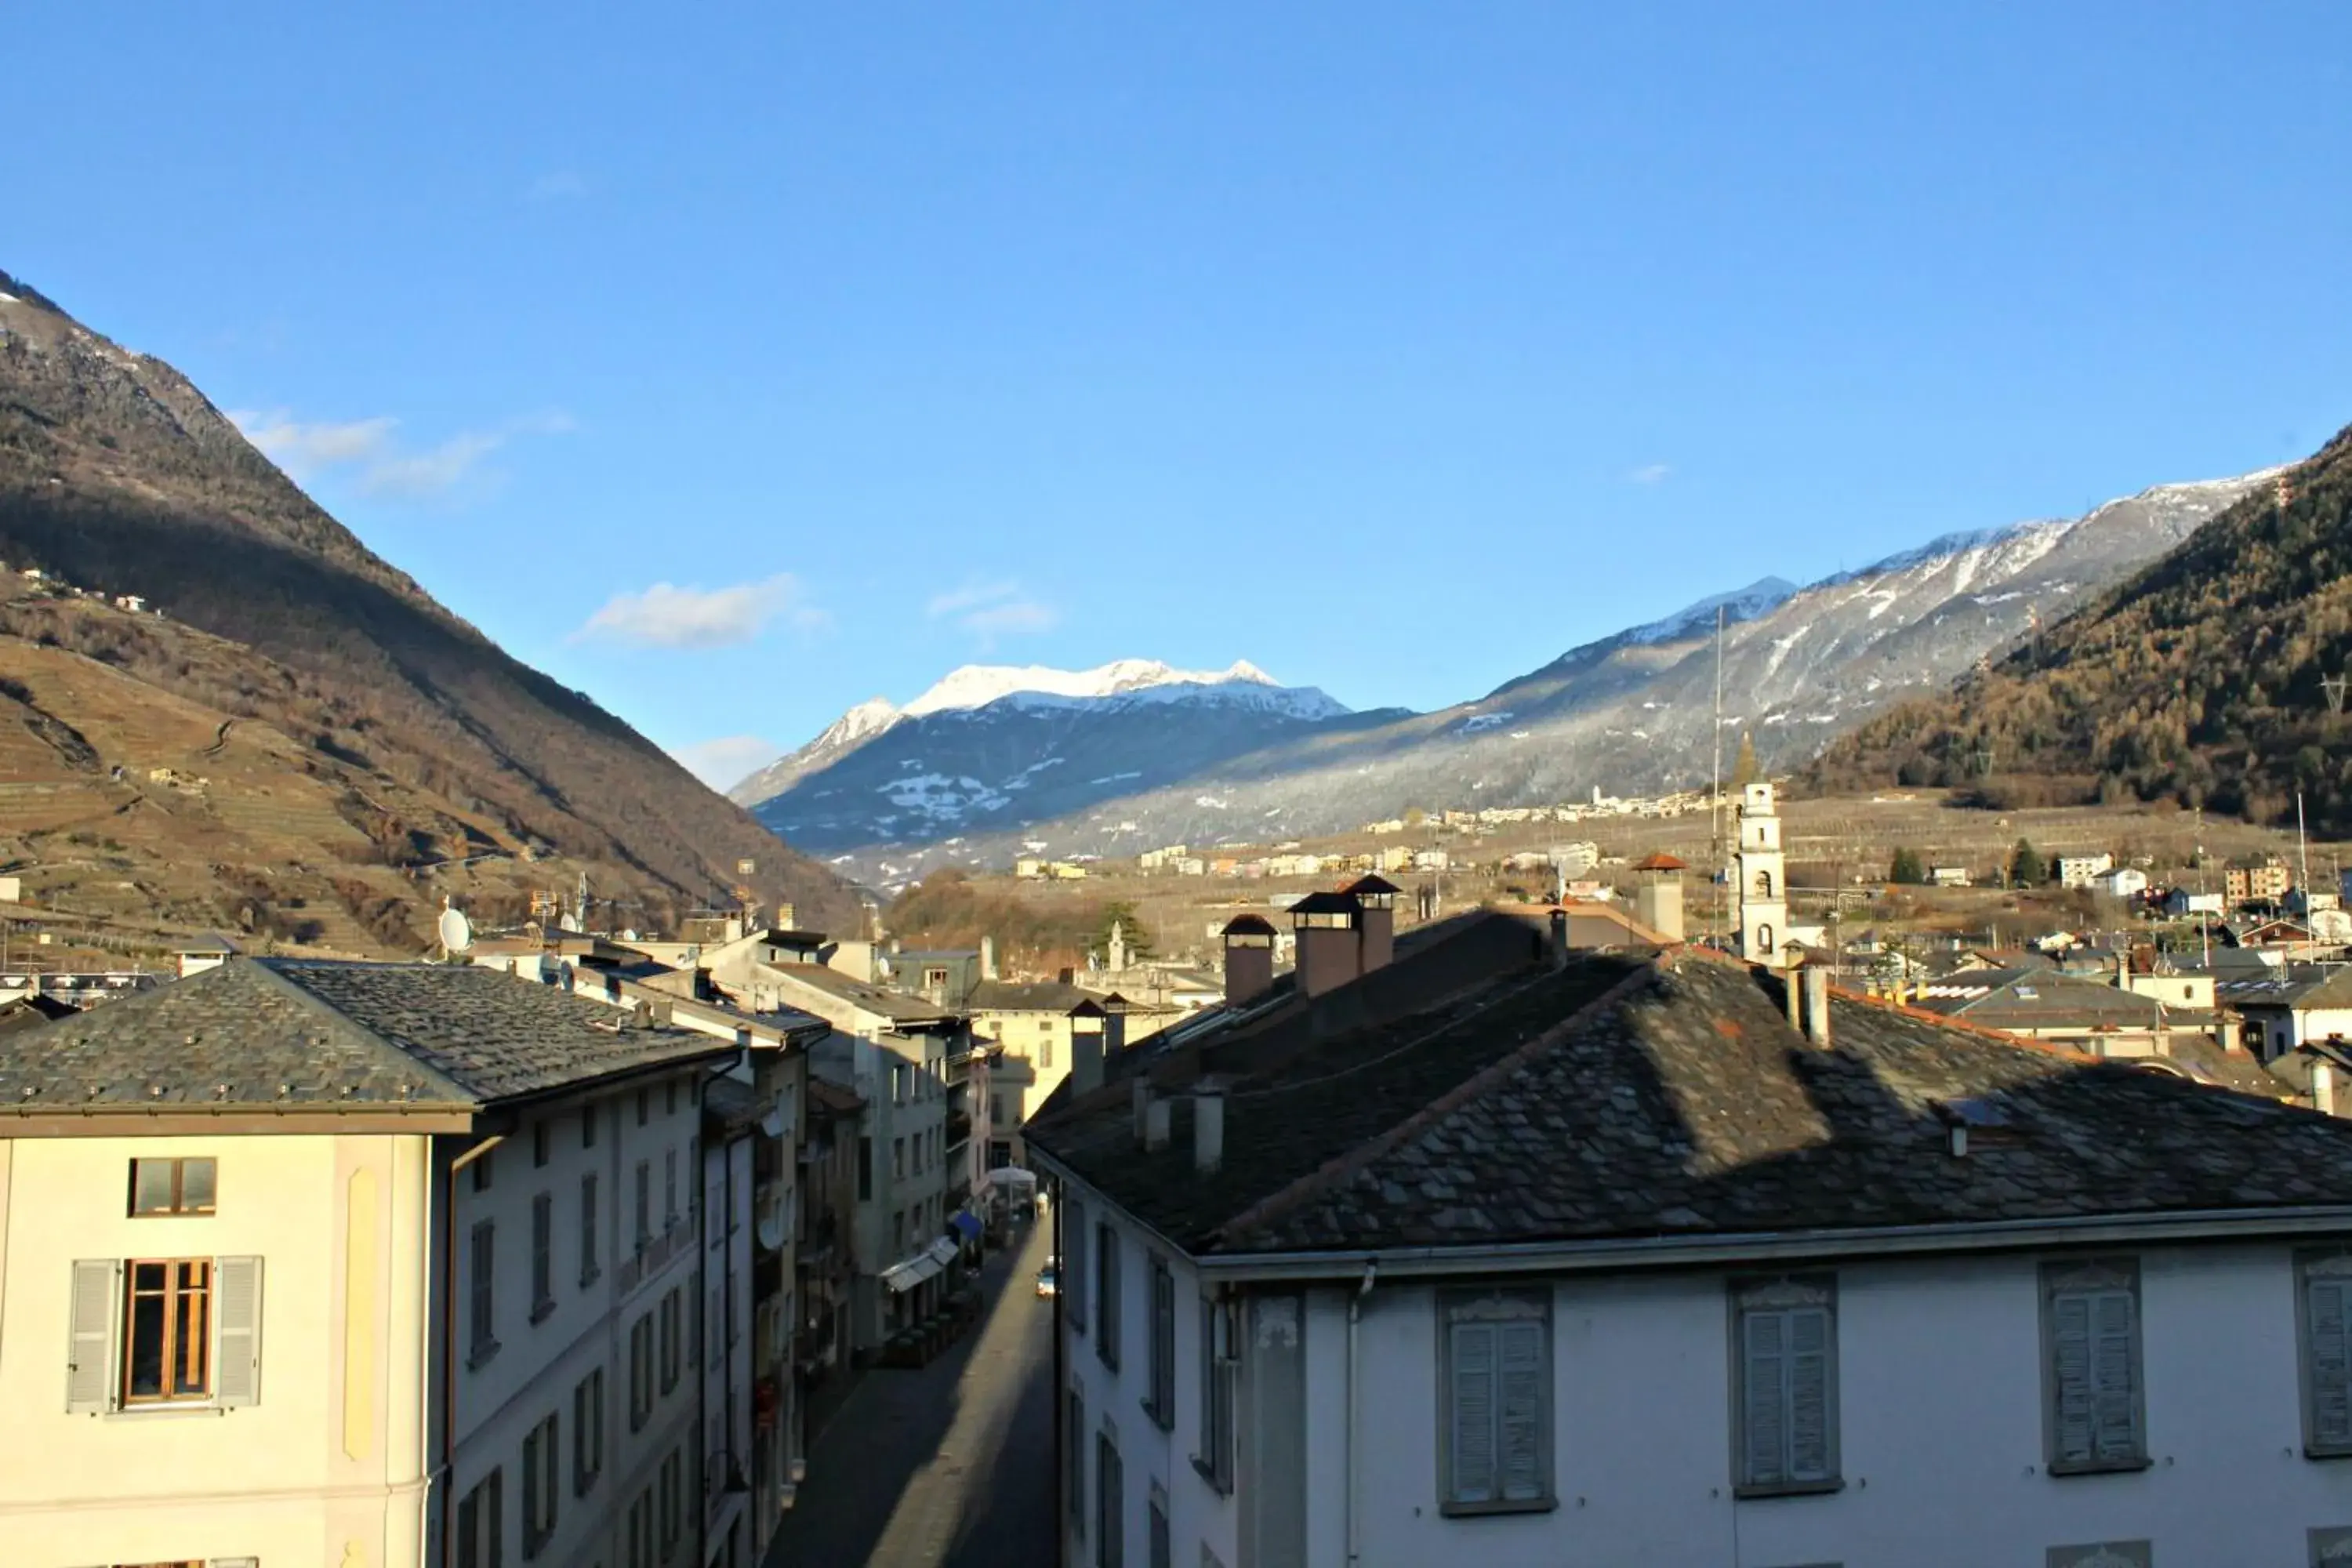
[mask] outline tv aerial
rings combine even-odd
[[[445,907],[437,920],[437,932],[445,955],[453,958],[469,952],[473,942],[473,933],[470,922],[464,913],[445,899]]]

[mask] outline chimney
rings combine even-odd
[[[1801,981],[1810,978],[1809,973],[1794,964],[1783,970],[1784,1000],[1788,1025],[1792,1033],[1801,1032],[1803,1027],[1801,1000],[1802,989]]]
[[[1824,1050],[1832,1048],[1831,1009],[1828,971],[1816,967],[1809,967],[1801,972],[1804,1007],[1806,1036],[1816,1047]]]
[[[793,903],[786,901],[778,903],[774,919],[774,925],[782,930],[796,930],[796,909]]]
[[[1131,1101],[1136,1139],[1139,1146],[1148,1146],[1147,1134],[1148,1114],[1153,1099],[1150,1083],[1147,1075],[1139,1073],[1131,1080]]]
[[[2336,1114],[2332,1066],[2325,1057],[2314,1057],[2311,1072],[2311,1089],[2314,1108],[2323,1114],[2332,1116]]]
[[[1206,1174],[1215,1173],[1222,1165],[1225,1108],[1223,1091],[1218,1088],[1196,1088],[1194,1097],[1194,1163],[1196,1172]]]
[[[1565,909],[1554,908],[1549,914],[1549,955],[1551,967],[1560,969],[1567,965],[1569,954],[1569,919]]]
[[[1390,963],[1393,956],[1394,905],[1401,889],[1376,874],[1364,876],[1344,890],[1356,900],[1360,910],[1358,973],[1369,973]]]
[[[1299,994],[1312,998],[1357,979],[1360,952],[1359,922],[1362,912],[1353,899],[1343,893],[1324,891],[1310,894],[1292,908],[1297,946],[1296,968]]]
[[[635,1002],[632,1010],[632,1026],[640,1029],[647,1029],[653,1026],[653,1010],[650,1003],[642,997]]]
[[[1073,1016],[1071,1024],[1071,1059],[1070,1073],[1075,1095],[1081,1098],[1102,1087],[1104,1069],[1104,1043],[1101,1016]]]
[[[1637,878],[1634,902],[1634,919],[1668,942],[1682,942],[1685,934],[1682,873],[1686,868],[1685,863],[1667,854],[1654,854],[1633,867]]]
[[[1171,1103],[1166,1098],[1155,1095],[1148,1100],[1143,1147],[1148,1151],[1155,1152],[1166,1149],[1171,1141]]]
[[[1272,924],[1255,914],[1244,914],[1228,922],[1223,931],[1224,1000],[1228,1006],[1240,1007],[1264,994],[1273,984],[1274,950],[1276,933]]]
[[[980,940],[980,959],[981,979],[984,981],[994,981],[999,979],[994,944],[992,935],[983,934]]]

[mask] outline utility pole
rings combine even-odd
[[[2305,897],[2305,963],[2315,962],[2315,957],[2314,947],[2312,890],[2310,883],[2303,791],[2298,790],[2296,795],[2298,826],[2299,879]]]
[[[1710,855],[1712,865],[1710,879],[1714,892],[1710,901],[1710,935],[1720,935],[1725,903],[1720,751],[1722,726],[1722,678],[1725,608],[1718,604],[1716,620],[1714,686],[1714,713],[1711,735]]]

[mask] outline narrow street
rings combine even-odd
[[[1053,1460],[1052,1302],[1034,1296],[1034,1278],[1049,1251],[1050,1226],[1033,1221],[1016,1248],[990,1258],[983,1270],[984,1307],[973,1331],[925,1369],[869,1371],[811,1444],[810,1474],[767,1557],[764,1568],[1038,1568],[1054,1561],[1056,1485]]]

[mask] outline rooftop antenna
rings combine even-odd
[[[2340,717],[2343,713],[2347,695],[2347,680],[2346,676],[2340,673],[2333,677],[2322,676],[2321,684],[2332,716]]]
[[[445,958],[460,957],[471,949],[473,939],[471,926],[467,917],[445,895],[445,907],[438,919],[437,932]]]

